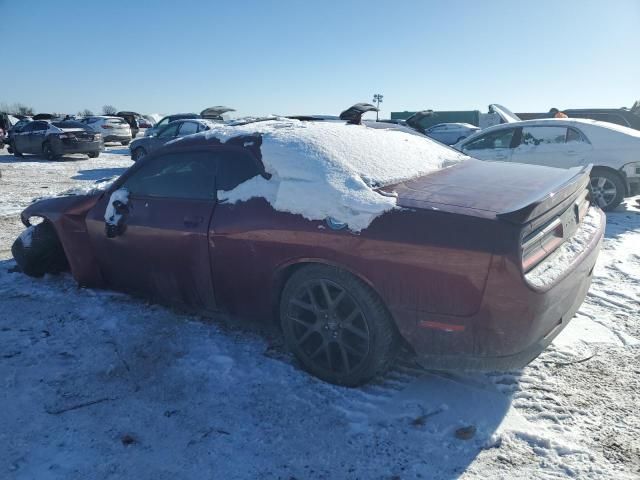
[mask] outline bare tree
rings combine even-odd
[[[10,114],[19,115],[33,115],[33,108],[20,103],[6,104],[8,103],[2,103],[0,106],[0,111]]]
[[[85,109],[78,112],[78,116],[85,117],[92,116],[94,115],[92,111],[88,109]]]
[[[110,105],[105,105],[102,107],[102,111],[103,115],[112,115],[116,114],[117,110],[114,106]]]

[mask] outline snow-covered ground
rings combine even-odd
[[[17,213],[35,197],[50,195],[119,173],[131,164],[124,147],[110,148],[97,159],[76,156],[53,163],[29,156],[20,160],[0,151],[0,442],[0,479],[246,479],[341,479],[632,478],[640,476],[640,211],[631,200],[608,216],[606,238],[589,296],[571,324],[542,356],[522,371],[487,375],[444,374],[420,370],[406,354],[389,375],[365,387],[351,390],[326,384],[304,373],[284,350],[277,332],[267,325],[249,325],[225,316],[205,319],[155,305],[122,294],[78,288],[68,274],[36,280],[12,271],[11,242],[22,230]]]

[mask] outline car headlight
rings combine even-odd
[[[623,166],[621,170],[624,172],[627,177],[639,177],[640,175],[640,162],[632,162]]]

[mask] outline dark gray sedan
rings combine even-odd
[[[177,138],[208,130],[214,125],[214,122],[203,119],[186,119],[172,122],[158,131],[157,135],[148,136],[137,138],[130,143],[129,147],[132,160],[136,161],[168,142]]]

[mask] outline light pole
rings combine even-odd
[[[376,103],[376,106],[379,111],[380,102],[381,104],[383,101],[383,95],[381,94],[374,94],[373,98],[373,102]],[[377,110],[376,115],[376,121],[380,120],[379,119],[378,117],[379,113]]]

